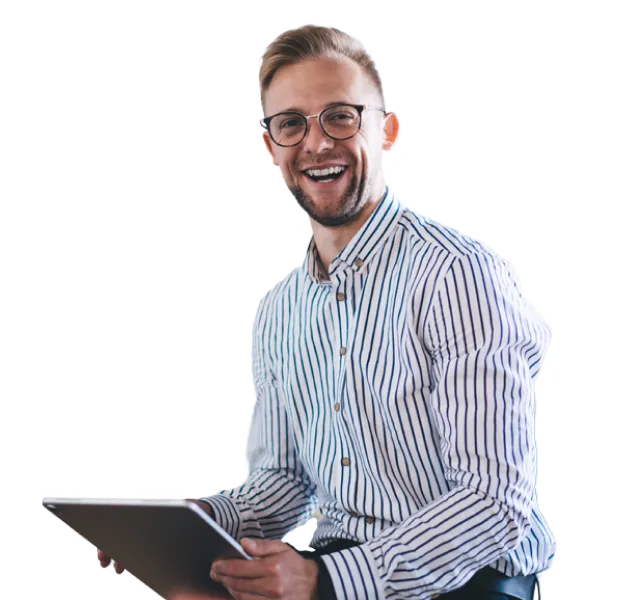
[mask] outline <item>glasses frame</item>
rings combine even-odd
[[[287,148],[299,145],[306,137],[309,131],[309,119],[316,118],[323,133],[331,139],[339,141],[353,138],[360,131],[362,124],[362,115],[363,111],[378,111],[383,112],[386,116],[387,112],[384,108],[363,104],[356,104],[340,103],[329,106],[324,109],[317,115],[305,115],[296,111],[283,111],[260,120],[260,124],[267,130],[272,141],[278,146]],[[340,106],[344,106],[354,108],[358,111],[359,116],[358,127],[356,131],[351,135],[344,138],[336,138],[330,135],[325,129],[322,122],[322,117],[324,113]],[[271,132],[270,125],[272,119],[283,114],[290,114],[299,116],[304,120],[305,128],[305,132],[299,141],[294,144],[288,145],[281,144],[275,140]]]

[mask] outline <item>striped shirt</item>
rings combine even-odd
[[[555,540],[537,506],[534,383],[549,344],[550,329],[523,295],[511,266],[484,244],[403,207],[389,188],[370,218],[324,272],[312,239],[304,264],[271,290],[260,303],[254,327],[253,370],[257,395],[247,452],[251,471],[244,485],[207,498],[219,523],[236,539],[246,536],[279,539],[321,511],[311,546],[319,549],[335,539],[357,540],[361,545],[322,557],[339,599],[428,598],[462,586],[478,570],[488,565],[507,575],[528,575],[548,568],[554,554]]]

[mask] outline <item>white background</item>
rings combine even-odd
[[[635,20],[629,2],[461,2],[360,4],[279,2],[254,4],[183,1],[35,2],[2,1],[0,12],[0,361],[2,493],[1,531],[2,598],[150,599],[156,596],[131,576],[101,571],[93,547],[40,506],[44,496],[181,498],[205,495],[240,484],[247,474],[246,441],[254,394],[251,379],[251,328],[258,302],[267,290],[302,262],[311,235],[308,220],[287,190],[261,139],[258,69],[264,49],[280,32],[309,23],[335,26],[361,39],[376,62],[385,86],[387,106],[402,119],[399,143],[384,159],[386,178],[404,205],[482,240],[514,264],[527,296],[553,328],[553,341],[537,386],[538,500],[559,542],[553,568],[542,577],[545,598],[628,597],[633,591],[634,483],[634,228],[629,215],[636,199]],[[315,521],[286,538],[300,547],[307,547]]]

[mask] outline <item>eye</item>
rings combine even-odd
[[[348,127],[357,124],[358,115],[347,108],[339,108],[325,115],[327,123],[332,126],[340,127],[344,126]]]
[[[339,112],[329,116],[329,118],[333,121],[350,121],[354,119],[356,117],[349,112]]]
[[[281,129],[288,128],[295,128],[300,126],[301,124],[301,120],[297,117],[292,117],[284,120],[280,123],[280,127]]]

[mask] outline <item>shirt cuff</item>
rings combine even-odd
[[[336,598],[340,600],[385,600],[384,586],[370,549],[365,545],[361,545],[338,552],[323,555],[321,558],[329,574]]]
[[[318,565],[319,569],[317,590],[318,594],[318,600],[338,600],[336,594],[334,586],[328,569],[322,559],[322,557],[316,557],[316,561]]]
[[[214,521],[220,525],[224,530],[236,540],[239,540],[241,521],[240,515],[238,509],[230,499],[224,496],[217,495],[215,496],[200,498],[199,500],[209,505],[212,509]]]

